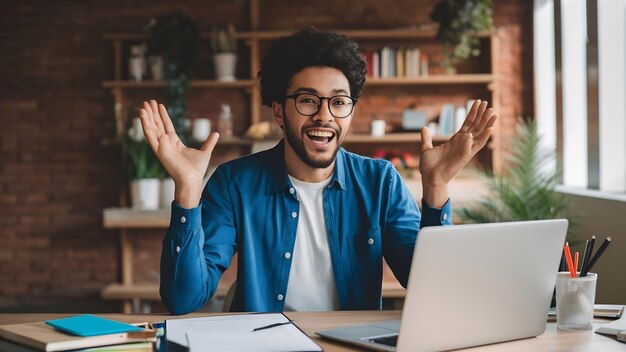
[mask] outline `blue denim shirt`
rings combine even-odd
[[[234,253],[238,251],[237,287],[231,307],[233,311],[279,312],[283,310],[292,259],[284,254],[294,250],[300,203],[288,177],[284,160],[284,146],[282,141],[270,150],[243,157],[221,165],[211,177],[204,190],[200,204],[197,208],[185,209],[173,202],[171,222],[163,241],[160,294],[167,309],[173,314],[184,314],[201,308],[215,292],[221,275],[228,267]],[[423,204],[423,215],[398,173],[388,161],[363,157],[340,149],[336,156],[334,175],[323,195],[324,220],[327,231],[339,304],[342,310],[380,309],[383,256],[401,284],[406,288],[416,237],[420,227],[450,224],[451,214],[450,200],[441,210]]]

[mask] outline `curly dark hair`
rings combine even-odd
[[[363,88],[366,78],[367,66],[356,42],[342,35],[330,32],[321,32],[313,27],[307,27],[290,36],[283,38],[274,44],[261,62],[261,68],[258,74],[260,79],[262,104],[270,107],[274,101],[283,102],[290,81],[295,74],[308,67],[331,67],[342,71],[350,84],[350,95],[357,100]]]

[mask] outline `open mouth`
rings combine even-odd
[[[321,146],[326,145],[332,141],[335,137],[335,131],[325,130],[312,129],[305,132],[306,135],[309,139],[311,141],[316,145],[320,145]]]

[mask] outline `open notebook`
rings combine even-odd
[[[282,313],[261,313],[257,314],[246,314],[177,319],[169,319],[165,321],[165,328],[169,351],[170,342],[193,350],[202,350],[221,351],[225,350],[240,351],[322,351],[321,347],[317,344],[295,325]]]

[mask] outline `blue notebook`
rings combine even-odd
[[[142,331],[143,329],[133,325],[103,318],[89,314],[45,321],[45,323],[55,328],[73,335],[84,337],[129,332]]]

